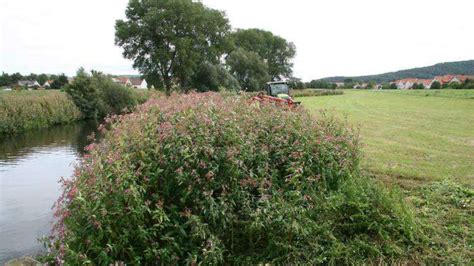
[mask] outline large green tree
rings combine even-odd
[[[162,82],[168,94],[174,82],[185,88],[191,84],[191,78],[198,68],[199,63],[203,62],[218,63],[224,51],[228,50],[226,37],[230,29],[229,23],[223,12],[208,8],[201,3],[190,0],[130,0],[126,12],[126,20],[116,20],[116,44],[122,47],[124,57],[134,61],[134,68],[138,69],[144,76],[157,76]]]
[[[37,80],[38,83],[42,86],[48,79],[48,75],[44,74],[39,74],[41,75],[38,75],[36,80]]]
[[[193,77],[193,86],[196,90],[200,92],[211,91],[217,91],[222,88],[232,91],[237,91],[241,89],[240,85],[236,78],[232,75],[229,72],[224,66],[220,65],[214,65],[208,62],[204,62],[199,66],[198,70]]]
[[[65,74],[61,74],[55,79],[54,80],[51,85],[51,89],[60,89],[64,87],[64,86],[68,84],[68,79],[66,75]]]
[[[16,84],[16,83],[24,78],[21,74],[17,72],[18,73],[14,73],[10,75],[10,80],[11,84]]]
[[[230,73],[236,77],[239,82],[241,87],[246,90],[251,91],[255,91],[263,89],[265,84],[269,79],[268,71],[268,67],[262,59],[257,53],[249,51],[239,48],[231,53],[227,58],[226,62],[230,69]]]
[[[296,49],[294,44],[281,37],[275,35],[271,32],[258,29],[246,29],[244,30],[240,29],[230,35],[230,38],[233,44],[236,49],[240,48],[257,53],[264,61],[268,66],[268,71],[272,79],[278,80],[284,77],[291,77],[293,64],[292,60],[296,54]]]
[[[12,84],[12,82],[10,77],[8,73],[2,72],[2,75],[0,77],[0,86],[7,86]]]

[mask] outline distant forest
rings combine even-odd
[[[324,78],[323,80],[331,82],[342,82],[346,79],[351,79],[354,81],[366,82],[370,81],[381,82],[388,82],[405,78],[412,78],[429,79],[435,76],[450,74],[457,74],[474,75],[474,60],[467,60],[469,61],[450,62],[444,63],[440,63],[432,66],[416,68],[381,74],[364,76],[350,77],[340,76]]]

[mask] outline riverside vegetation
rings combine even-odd
[[[388,192],[380,184],[359,175],[360,148],[357,132],[328,114],[322,113],[314,117],[303,110],[287,111],[271,106],[249,105],[246,97],[224,97],[216,93],[193,94],[148,100],[133,113],[112,118],[115,122],[102,127],[104,137],[101,142],[88,147],[89,153],[83,158],[72,179],[63,181],[63,193],[55,207],[56,221],[53,234],[49,239],[50,254],[43,259],[50,262],[107,264],[122,262],[130,264],[198,264],[332,263],[339,264],[411,261],[415,248],[424,243],[424,236],[410,209],[396,192]]]
[[[136,105],[145,102],[148,96],[148,92],[142,92],[128,88],[114,82],[108,77],[100,72],[94,71],[89,74],[81,67],[77,72],[76,76],[73,82],[65,87],[65,91],[69,94],[75,103],[83,113],[86,118],[93,119],[100,119],[105,117],[108,115],[118,114],[132,110]]]
[[[150,92],[132,89],[116,84],[108,77],[98,72],[93,72],[91,76],[82,69],[77,72],[77,77],[72,83],[65,86],[64,91],[56,90],[44,90],[0,92],[0,135],[20,133],[32,129],[68,123],[84,119],[96,119],[100,120],[108,115],[119,114],[123,112],[130,111],[138,104],[144,103],[150,95]]]
[[[17,133],[36,128],[68,123],[82,119],[83,115],[80,110],[66,93],[59,91],[14,91],[12,92],[0,92],[0,135]]]

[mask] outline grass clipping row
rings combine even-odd
[[[72,180],[64,182],[64,191],[56,206],[56,222],[54,232],[50,239],[51,250],[50,257],[58,262],[106,264],[121,262],[132,264],[198,264],[315,263],[343,263],[382,260],[388,261],[401,256],[415,243],[416,226],[411,215],[396,198],[365,179],[357,177],[359,147],[357,134],[343,124],[323,114],[315,118],[301,110],[291,111],[270,106],[249,105],[248,99],[236,97],[223,97],[216,93],[205,93],[154,99],[139,107],[136,112],[117,118],[99,144],[88,147],[89,152],[80,164]]]

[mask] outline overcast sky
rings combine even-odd
[[[442,62],[474,59],[474,1],[470,0],[356,0],[218,0],[202,0],[206,5],[225,11],[233,28],[260,28],[271,31],[295,43],[297,50],[294,69],[295,75],[306,80],[337,75],[365,75],[429,65]],[[123,17],[128,0],[0,0],[0,71],[28,73],[64,73],[71,75],[81,66],[114,74],[135,74],[131,62],[122,58],[121,48],[114,46],[114,28],[115,20]]]

